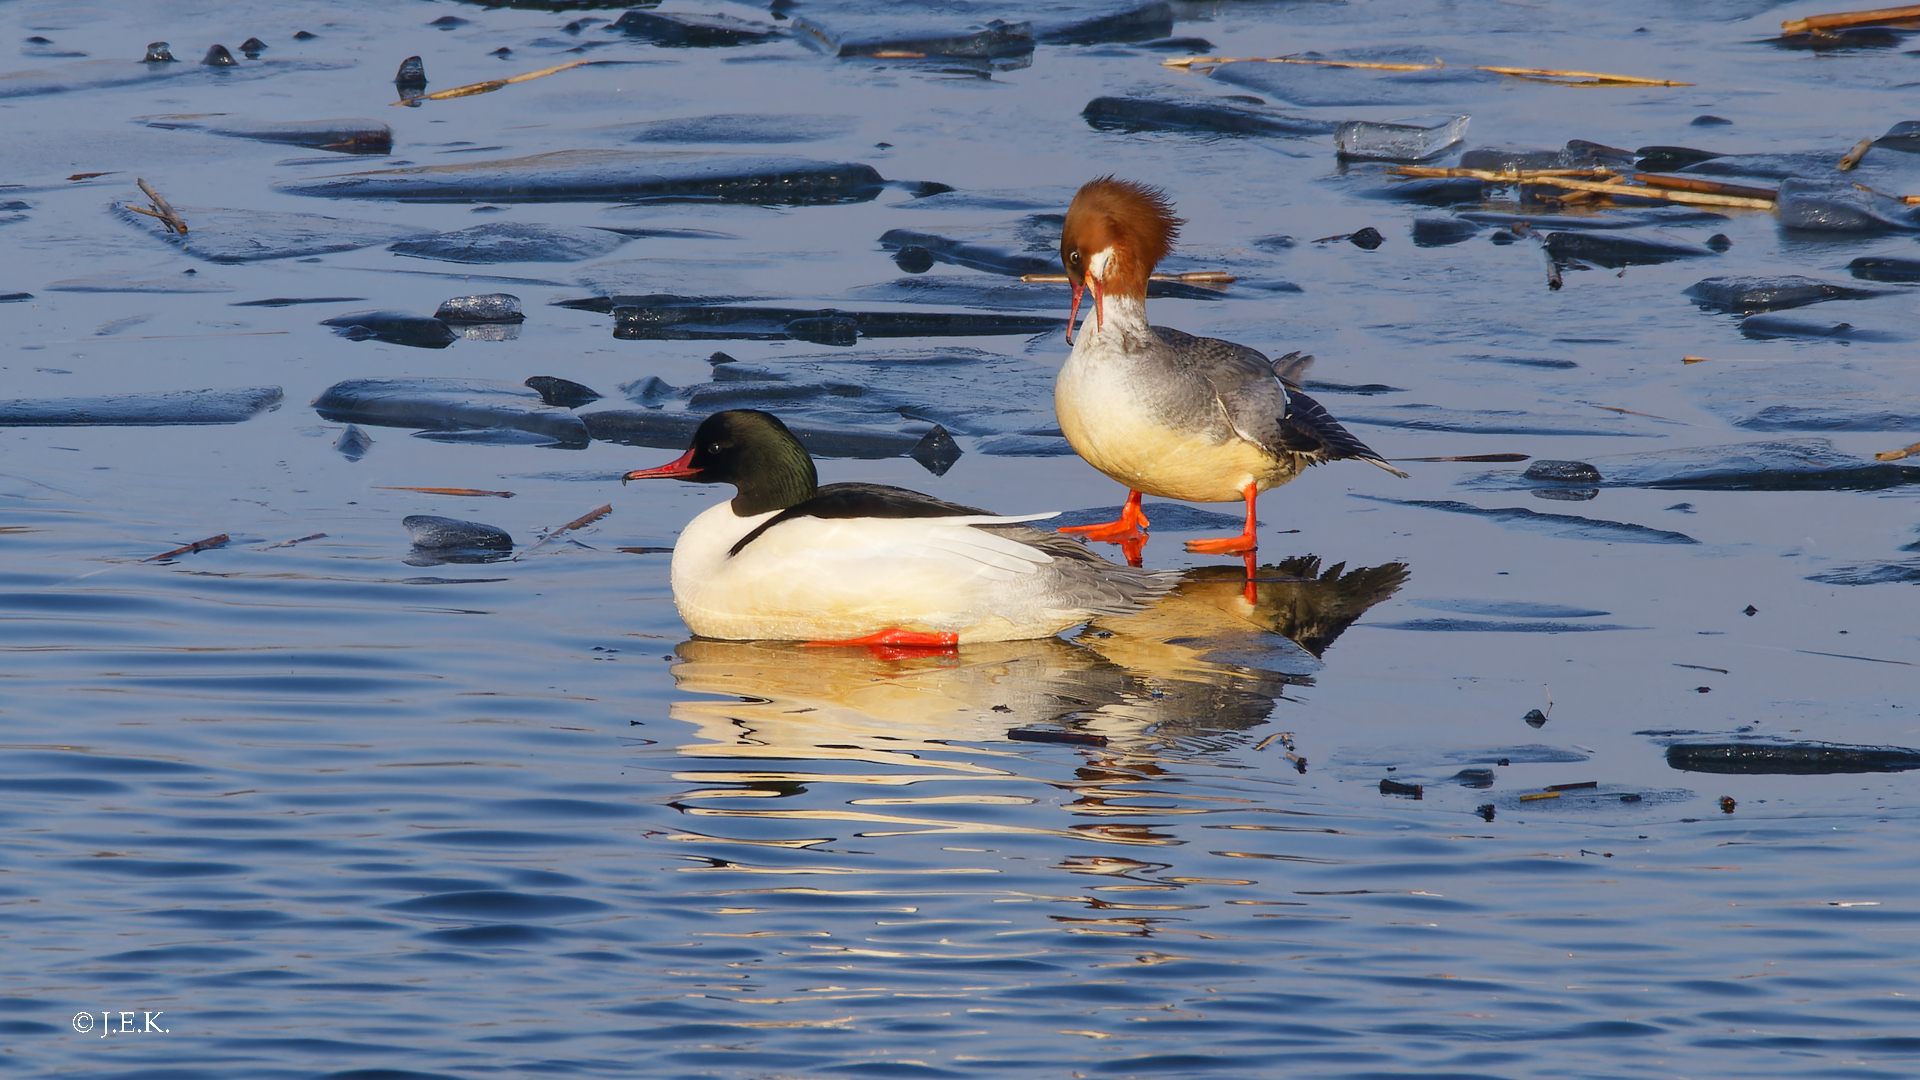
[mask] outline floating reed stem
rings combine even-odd
[[[1679,81],[1650,79],[1632,76],[1572,70],[1472,65],[1466,65],[1466,69],[1486,71],[1523,79],[1557,82],[1562,85],[1607,85],[1680,87],[1694,84]],[[1186,68],[1248,62],[1281,63],[1406,72],[1434,70],[1450,66],[1439,60],[1429,64],[1369,62],[1297,57],[1258,57],[1242,58],[1193,56],[1162,60],[1162,66]]]
[[[419,101],[437,101],[476,95],[495,91],[508,85],[548,76],[562,71],[597,62],[583,59],[552,67],[496,80],[492,80],[451,88],[393,103],[395,105],[409,105]]]
[[[1879,24],[1890,22],[1920,19],[1920,4],[1906,6],[1812,16],[1807,18],[1782,21],[1781,27],[1783,34],[1807,33],[1830,29]]]

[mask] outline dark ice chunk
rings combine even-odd
[[[1403,182],[1396,182],[1362,193],[1363,197],[1395,200],[1434,206],[1451,206],[1466,203],[1479,203],[1484,200],[1488,182],[1470,177],[1440,177],[1415,179]]]
[[[1485,434],[1514,434],[1562,436],[1585,435],[1640,436],[1640,432],[1627,429],[1603,427],[1573,415],[1549,415],[1538,411],[1449,409],[1422,403],[1382,407],[1373,413],[1343,408],[1340,419],[1345,424],[1368,424],[1406,429]],[[1362,393],[1368,388],[1356,388]]]
[[[1774,491],[1819,490],[1879,490],[1908,483],[1920,483],[1920,466],[1906,466],[1859,458],[1836,450],[1826,438],[1806,438],[1756,443],[1680,448],[1600,458],[1601,476],[1589,482],[1609,487],[1622,486],[1677,490]],[[1495,489],[1532,486],[1537,482],[1516,471],[1487,473],[1462,482],[1470,488]]]
[[[848,116],[797,114],[756,114],[735,113],[647,121],[599,129],[634,142],[748,144],[774,144],[825,140],[850,134],[856,128],[856,119]]]
[[[337,333],[352,340],[378,340],[399,345],[422,348],[444,348],[455,340],[457,336],[442,320],[393,311],[370,311],[335,317],[321,321],[321,325],[334,327]]]
[[[1767,313],[1760,313],[1743,318],[1739,328],[1744,337],[1759,340],[1780,339],[1818,339],[1871,342],[1893,342],[1909,340],[1909,336],[1887,331],[1854,326],[1846,322],[1834,322]]]
[[[194,256],[215,263],[242,263],[308,256],[353,250],[392,241],[433,235],[432,230],[391,223],[354,220],[311,214],[285,213],[184,206],[178,208],[191,229],[183,239],[172,235],[154,218],[132,212],[126,203],[116,202],[109,205],[123,221]]]
[[[431,21],[426,25],[446,30],[450,30],[457,27],[470,24],[470,20],[452,15],[444,15]]]
[[[201,62],[205,66],[224,68],[238,66],[238,62],[224,45],[216,44],[211,46]]]
[[[520,262],[575,262],[605,256],[631,238],[605,229],[506,222],[496,222],[460,230],[391,244],[388,250],[400,255],[460,263],[477,264]]]
[[[1166,38],[1173,30],[1174,14],[1171,5],[1163,0],[1152,0],[1136,6],[1089,14],[1036,15],[1032,21],[1032,31],[1037,42],[1049,44],[1090,44],[1108,42],[1141,42]]]
[[[1882,562],[1840,567],[1809,576],[1807,580],[1828,584],[1856,586],[1879,584],[1920,584],[1920,560],[1909,560],[1898,562]],[[1902,550],[1913,550],[1912,545]],[[1920,474],[1920,469],[1914,469],[1915,473]]]
[[[552,376],[533,376],[523,381],[525,385],[535,390],[545,404],[574,410],[601,398],[599,393],[579,383]]]
[[[1780,774],[1815,775],[1850,773],[1901,772],[1920,768],[1920,750],[1889,746],[1865,746],[1815,742],[1755,742],[1675,744],[1668,747],[1666,756],[1669,766],[1678,770],[1722,774]]]
[[[1328,134],[1338,126],[1334,122],[1285,114],[1269,107],[1196,96],[1177,98],[1134,96],[1101,96],[1090,101],[1081,113],[1095,129],[1122,131],[1167,130],[1238,134],[1288,136]]]
[[[878,239],[883,248],[896,250],[911,246],[923,249],[936,261],[962,266],[990,273],[1011,276],[1061,273],[1058,257],[1012,252],[990,246],[955,240],[944,236],[910,229],[891,229]]]
[[[1484,228],[1479,224],[1467,219],[1452,217],[1416,217],[1412,224],[1412,238],[1416,246],[1427,247],[1446,246],[1462,242],[1478,234]]]
[[[1076,452],[1063,436],[1040,436],[1015,434],[983,438],[976,445],[977,451],[988,456],[1011,457],[1071,456]],[[1110,521],[1115,519],[1111,516],[1098,521]]]
[[[1635,150],[1639,170],[1651,172],[1672,172],[1724,156],[1720,153],[1684,147],[1664,146],[1648,146]]]
[[[941,57],[976,59],[995,59],[1032,53],[1035,43],[1031,25],[1026,22],[1010,23],[996,18],[985,25],[917,33],[903,28],[896,32],[875,32],[870,25],[860,25],[850,19],[844,22],[829,16],[804,16],[793,21],[793,30],[799,39],[838,57],[868,57],[914,59]]]
[[[1920,260],[1884,257],[1858,257],[1848,264],[1847,268],[1856,279],[1890,282],[1920,282]]]
[[[142,63],[173,63],[177,61],[170,51],[170,43],[163,41],[156,41],[148,44]]]
[[[146,126],[157,129],[198,131],[218,136],[292,145],[350,154],[383,155],[392,152],[392,132],[389,126],[376,120],[356,118],[303,121],[271,121],[226,114],[146,115],[135,119]]]
[[[1527,150],[1503,147],[1483,147],[1469,150],[1462,154],[1459,164],[1459,168],[1502,172],[1518,170],[1538,170],[1562,168],[1562,152],[1558,150]]]
[[[1547,252],[1557,262],[1581,261],[1609,268],[1663,263],[1686,258],[1711,256],[1716,253],[1705,247],[1659,236],[1618,231],[1593,231],[1563,232],[1555,231],[1546,237]]]
[[[366,432],[356,425],[348,424],[334,444],[334,449],[350,461],[359,461],[370,449],[374,441]]]
[[[779,29],[767,24],[746,21],[722,14],[659,13],[630,9],[610,26],[610,30],[666,47],[722,47],[762,43],[786,35]]]
[[[1772,40],[1772,44],[1781,49],[1826,52],[1862,49],[1898,47],[1912,31],[1883,26],[1848,26],[1842,27],[1822,28],[1815,32],[1784,33]]]
[[[429,515],[409,515],[401,521],[413,540],[414,547],[405,560],[409,565],[426,566],[448,563],[479,563],[496,561],[507,558],[512,553],[513,543],[511,536],[503,530],[487,524]]]
[[[586,425],[570,411],[546,404],[534,390],[513,383],[445,378],[352,379],[334,384],[314,400],[313,406],[323,418],[337,422],[443,431],[508,428],[531,432],[563,446],[584,446],[588,441]]]
[[[1776,211],[1782,228],[1811,231],[1849,233],[1872,233],[1890,231],[1912,231],[1920,227],[1914,220],[1912,210],[1899,201],[1875,192],[1863,190],[1849,182],[1787,178],[1780,183]]]
[[[936,425],[906,453],[935,476],[944,476],[964,453],[944,427]]]
[[[437,202],[490,202],[700,200],[785,205],[801,205],[872,200],[887,183],[871,166],[854,163],[830,163],[801,158],[607,150],[571,150],[520,158],[384,170],[279,182],[274,188],[285,193],[336,198],[369,198]]]
[[[1391,504],[1424,508],[1487,518],[1509,529],[1540,533],[1561,538],[1628,543],[1693,545],[1700,542],[1684,534],[1633,524],[1561,514],[1545,514],[1521,508],[1483,508],[1452,500],[1404,500],[1356,494],[1352,497]]]
[[[435,312],[435,318],[448,323],[519,323],[525,319],[519,298],[511,294],[494,293],[454,297],[443,302]]]
[[[1719,222],[1727,220],[1725,215],[1676,206],[1665,207],[1623,208],[1585,214],[1532,214],[1507,211],[1471,210],[1459,212],[1458,217],[1484,224],[1517,225],[1523,224],[1540,231],[1559,230],[1591,231],[1596,230],[1615,230],[1651,226],[1672,226]]]
[[[1893,125],[1887,133],[1874,141],[1876,147],[1907,153],[1920,153],[1920,121],[1902,121]]]
[[[1531,463],[1522,475],[1527,480],[1571,483],[1594,484],[1602,480],[1600,471],[1588,462],[1542,459]]]
[[[1574,168],[1606,167],[1621,170],[1634,168],[1636,161],[1636,152],[1580,139],[1573,139],[1568,142],[1560,153],[1561,167]]]
[[[1064,318],[989,313],[881,312],[855,312],[777,308],[740,305],[685,305],[672,303],[614,308],[615,337],[628,340],[779,340],[789,338],[848,346],[858,337],[968,336],[1017,334],[1028,335],[1065,327]]]
[[[1433,106],[1480,98],[1489,86],[1502,82],[1500,75],[1465,67],[1396,72],[1314,65],[1239,62],[1220,65],[1213,70],[1210,77],[1257,91],[1268,97],[1298,107]]]
[[[256,37],[249,37],[240,47],[243,53],[250,59],[257,59],[259,53],[268,49],[267,44]]]
[[[1888,290],[1867,289],[1821,281],[1796,275],[1782,275],[1771,277],[1722,276],[1703,279],[1683,292],[1702,308],[1745,314],[1799,307],[1836,299],[1862,299],[1885,294]]]
[[[278,408],[283,396],[280,387],[261,387],[236,390],[216,390],[210,389],[88,397],[0,400],[0,426],[84,426],[107,425],[145,426],[227,424],[243,422],[264,411]]]
[[[664,449],[683,449],[705,417],[704,413],[649,410],[607,409],[578,414],[594,439]],[[919,445],[927,433],[923,430],[904,431],[846,425],[816,424],[788,420],[786,425],[813,456],[827,458],[881,459],[905,455]]]
[[[400,65],[393,80],[396,87],[404,89],[422,89],[428,84],[421,56],[412,56],[405,59]]]
[[[1732,125],[1733,121],[1716,115],[1708,114],[1703,114],[1690,121],[1690,126],[1703,127]]]

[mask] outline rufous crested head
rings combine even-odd
[[[1110,292],[1144,299],[1149,278],[1156,265],[1171,251],[1183,222],[1174,216],[1171,202],[1161,189],[1109,176],[1090,181],[1079,189],[1066,215],[1061,241],[1061,255],[1073,292],[1069,334],[1085,288],[1093,286],[1097,318],[1101,317],[1103,296]]]

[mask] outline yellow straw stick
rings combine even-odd
[[[1899,7],[1813,16],[1807,18],[1783,21],[1781,25],[1784,34],[1804,33],[1826,29],[1920,19],[1920,4]]]
[[[476,95],[494,91],[505,86],[551,75],[566,70],[596,62],[583,59],[545,69],[496,80],[489,80],[423,95],[418,98],[392,103],[396,105],[406,105],[413,101],[435,101]]]
[[[1690,83],[1586,71],[1467,65],[1470,70],[1481,70],[1519,78],[1554,81],[1571,79],[1580,81],[1564,85],[1621,85],[1677,87],[1694,85]],[[1232,63],[1256,62],[1302,64],[1336,67],[1408,72],[1440,69],[1449,66],[1442,62],[1424,64],[1367,62],[1295,57],[1264,57],[1242,58],[1216,57],[1181,57],[1162,61],[1162,65],[1173,67],[1211,66]]]

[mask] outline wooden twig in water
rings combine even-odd
[[[1870,136],[1860,139],[1840,160],[1837,166],[1840,171],[1851,171],[1857,166],[1874,144],[1874,139]]]
[[[185,235],[188,231],[188,225],[170,205],[165,198],[161,196],[142,178],[136,178],[136,183],[151,201],[152,210],[129,206],[129,208],[159,219],[165,224],[170,233]]]
[[[1632,175],[1632,179],[1642,184],[1661,188],[1773,201],[1777,199],[1777,190],[1696,178],[1636,172]]]
[[[538,549],[562,534],[588,525],[611,513],[612,507],[608,503],[548,532],[538,541],[513,557],[512,562]]]
[[[196,553],[200,551],[225,545],[230,539],[228,534],[220,534],[141,560],[141,562],[151,562],[186,554]]]
[[[1197,271],[1174,274],[1158,273],[1150,275],[1151,280],[1201,284],[1230,284],[1238,280],[1232,273],[1221,271]],[[1020,281],[1032,283],[1066,283],[1070,280],[1066,274],[1026,274],[1021,276]]]
[[[1878,452],[1874,455],[1877,461],[1889,461],[1900,460],[1911,456],[1920,455],[1920,442],[1898,450]]]
[[[1467,65],[1468,69],[1486,71],[1524,79],[1555,82],[1564,85],[1692,86],[1691,83],[1573,70]],[[1163,66],[1190,68],[1194,66],[1212,66],[1231,63],[1256,62],[1298,64],[1404,72],[1434,70],[1450,66],[1440,61],[1429,64],[1368,62],[1299,57],[1254,57],[1242,58],[1191,56],[1161,61]]]
[[[1920,19],[1920,4],[1898,7],[1821,15],[1783,21],[1781,25],[1783,34],[1797,34],[1829,29]]]
[[[1460,462],[1481,463],[1514,462],[1530,460],[1530,455],[1518,453],[1495,453],[1491,454],[1420,457],[1388,459],[1393,462]]]
[[[1591,407],[1620,414],[1644,417],[1671,423],[1684,424],[1685,422],[1674,420],[1654,414],[1645,413],[1618,407],[1600,405],[1589,402],[1584,402]]]
[[[514,498],[516,493],[505,491],[499,491],[465,488],[438,487],[388,486],[375,486],[375,490],[398,490],[450,496]]]
[[[296,545],[308,541],[328,537],[326,533],[316,533],[268,545],[258,550],[269,550]]]
[[[1690,204],[1772,210],[1776,202],[1770,198],[1745,197],[1650,186],[1618,185],[1570,179],[1552,179],[1542,182],[1549,185],[1579,191],[1591,191],[1612,195],[1623,195]]]
[[[444,100],[492,92],[508,85],[548,76],[565,70],[597,62],[583,59],[536,71],[495,80],[490,80],[448,89],[393,103],[395,105],[408,105],[423,101]]]

